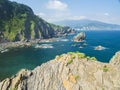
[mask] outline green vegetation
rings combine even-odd
[[[78,52],[68,52],[68,54],[70,54],[73,60],[76,56],[78,56],[79,60],[81,58],[85,58],[86,57],[84,53],[81,53],[77,51]]]
[[[107,72],[108,71],[108,67],[105,65],[103,68],[103,72]]]
[[[58,60],[63,56],[61,55],[57,55],[56,58]]]
[[[57,25],[56,25],[49,23],[52,28],[54,28],[54,30],[60,30],[64,27]]]
[[[8,38],[10,39],[8,40],[14,41],[16,36],[20,31],[21,33],[24,28],[24,24],[25,20],[23,17],[23,19],[19,19],[16,17],[14,17],[14,18],[9,21],[10,22],[5,22],[5,27],[4,36]]]
[[[76,53],[79,59],[81,58],[85,58],[87,56],[83,53],[77,52]]]
[[[75,59],[76,57],[75,53],[73,52],[68,52],[68,54],[70,54],[72,59]]]
[[[31,38],[34,38],[35,34],[34,30],[35,24],[35,22],[33,21],[29,22],[31,23],[31,28],[30,26],[31,34]]]
[[[70,54],[72,59],[76,59],[74,58],[78,57],[78,59],[87,58],[87,60],[91,60],[96,61],[98,60],[94,57],[87,56],[83,53],[81,53],[77,51],[78,52],[68,52],[68,54]]]
[[[76,56],[74,54],[70,56],[73,58],[71,59],[75,59]]]
[[[87,59],[90,60],[96,61],[98,60],[94,57],[91,57],[87,56]]]
[[[78,75],[73,76],[75,77],[75,80],[77,80],[81,77]]]
[[[105,90],[103,86],[102,89],[103,90]]]
[[[71,64],[73,61],[74,60],[68,60],[67,65]]]
[[[11,90],[17,90],[17,88],[11,88],[13,89],[8,89]]]
[[[31,8],[23,4],[19,4],[15,2],[12,2],[8,0],[0,0],[0,33],[3,33],[1,34],[0,35],[0,41],[3,37],[3,39],[7,39],[9,41],[17,41],[33,39],[42,38],[49,38],[55,36],[54,34],[57,34],[57,32],[65,32],[66,34],[66,29],[67,31],[68,27],[63,27],[49,23],[35,15],[34,14]]]
[[[30,8],[22,4],[18,4],[15,2],[11,2],[7,0],[3,0],[5,1],[1,1],[0,4],[0,9],[1,7],[0,11],[1,15],[0,18],[0,24],[1,22],[0,28],[2,29],[0,29],[3,33],[5,38],[11,41],[15,41],[15,39],[18,33],[22,33],[25,28],[25,22],[29,13],[28,13],[27,9]]]

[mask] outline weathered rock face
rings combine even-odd
[[[84,32],[82,32],[80,33],[75,36],[74,35],[73,41],[78,42],[80,42],[86,39],[84,38],[86,37]]]
[[[120,69],[116,68],[116,66],[120,65],[120,64],[116,64],[113,62],[119,62],[120,59],[119,54],[120,56],[120,52],[118,52],[113,58],[110,63],[103,63],[96,61],[94,61],[95,59],[89,57],[89,58],[84,56],[84,54],[80,53],[72,53],[64,54],[60,56],[56,56],[56,58],[55,59],[43,64],[40,66],[36,67],[33,71],[23,70],[22,70],[12,78],[8,78],[0,82],[0,90],[120,90]]]
[[[115,56],[114,55],[110,61],[110,65],[111,64],[116,67],[116,68],[120,70],[120,51],[116,53]]]

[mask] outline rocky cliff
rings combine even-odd
[[[31,8],[23,4],[19,4],[15,2],[13,2],[6,0],[0,0],[0,42],[9,41],[22,41],[27,40],[34,39],[49,38],[57,36],[60,36],[64,34],[67,34],[73,31],[73,30],[68,27],[63,27],[49,23],[40,18],[34,14]]]
[[[82,53],[76,52],[77,53],[69,52],[71,53],[61,55],[56,57],[55,59],[43,64],[42,65],[37,67],[33,70],[31,71],[24,69],[14,76],[6,79],[1,82],[0,83],[0,90],[120,90],[120,68],[120,52],[117,52],[113,57],[110,62],[111,63],[102,63],[98,61],[97,62],[95,57],[90,57],[86,56]]]

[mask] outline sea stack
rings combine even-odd
[[[100,45],[98,46],[97,47],[96,45],[95,50],[104,50],[106,48]]]
[[[80,32],[80,33],[73,37],[73,41],[78,42],[83,42],[81,41],[85,40],[86,36],[84,32]]]

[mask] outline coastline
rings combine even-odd
[[[56,38],[52,38],[48,39],[39,39],[31,40],[28,42],[24,41],[10,42],[1,43],[0,46],[0,51],[1,53],[10,49],[20,47],[29,47],[34,44],[46,42],[52,42],[56,40]]]

